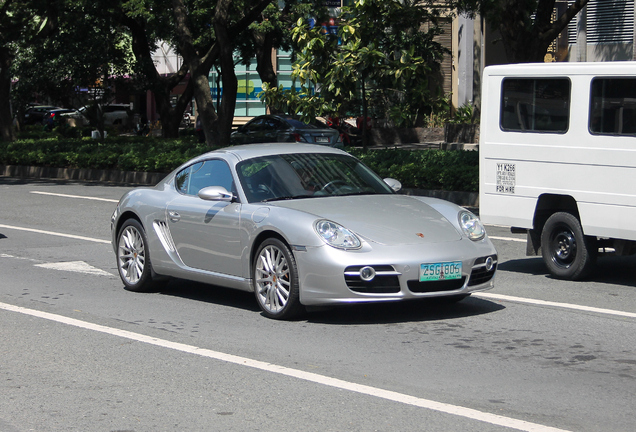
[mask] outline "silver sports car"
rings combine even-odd
[[[439,199],[397,194],[401,183],[392,179],[383,180],[358,160],[345,152],[319,145],[299,144],[259,144],[224,148],[198,156],[178,168],[153,188],[135,188],[121,198],[111,219],[112,241],[120,276],[126,288],[132,291],[150,291],[171,277],[192,280],[254,292],[259,306],[267,317],[282,319],[295,315],[305,306],[390,301],[443,296],[452,301],[460,300],[474,292],[492,288],[497,265],[497,253],[480,222],[469,210]]]

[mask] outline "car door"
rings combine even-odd
[[[207,201],[199,198],[197,194],[200,189],[210,186],[222,186],[236,195],[234,179],[228,165],[224,160],[211,159],[190,166],[179,172],[175,177],[176,187],[181,195],[169,203],[166,210],[169,229],[178,253],[185,265],[192,268],[236,276],[241,276],[241,244],[239,232],[241,204],[237,202]]]

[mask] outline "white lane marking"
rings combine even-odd
[[[120,201],[118,200],[95,197],[83,196],[64,194],[47,192],[37,191],[30,191],[30,193],[35,194],[54,196],[64,197],[69,198],[82,199],[102,201],[118,203]]]
[[[51,263],[35,264],[34,266],[42,268],[64,271],[70,271],[79,273],[103,276],[107,276],[114,277],[114,275],[90,265],[85,262],[81,261],[74,261],[70,262],[63,262]]]
[[[12,229],[17,230],[31,232],[56,236],[76,239],[89,241],[99,243],[109,244],[112,242],[109,240],[104,240],[87,237],[61,233],[54,232],[35,229],[19,227],[7,225],[0,224],[0,228]]]
[[[21,260],[23,260],[35,262],[43,262],[40,260],[38,260],[30,258],[20,257],[8,254],[2,253],[1,255],[0,253],[0,258],[11,258]]]
[[[169,341],[141,334],[100,325],[58,315],[8,304],[0,303],[0,309],[24,314],[94,331],[183,352],[197,355],[237,365],[250,367],[268,372],[274,373],[357,393],[458,416],[491,424],[527,432],[568,432],[564,430],[467,408],[420,398],[396,392],[350,382],[313,373],[264,362],[189,345]]]
[[[549,306],[582,311],[599,313],[632,318],[636,318],[636,313],[627,312],[601,308],[591,307],[573,304],[547,301],[512,296],[482,292],[473,294],[474,296],[496,300],[510,301],[514,302],[545,306]]]
[[[505,237],[493,236],[487,236],[491,239],[508,241],[519,242],[526,242],[526,239],[516,238]]]

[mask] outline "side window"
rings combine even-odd
[[[591,89],[591,101],[589,121],[589,126],[590,132],[594,134],[615,135],[628,135],[632,136],[636,135],[636,78],[596,78],[592,80]]]
[[[256,119],[246,124],[245,129],[246,132],[255,132],[261,130],[263,124],[263,120],[261,119]]]
[[[542,132],[563,133],[568,130],[569,123],[571,82],[568,78],[505,78],[502,85],[502,98],[500,108],[500,125],[502,130],[507,131]]]
[[[210,186],[221,186],[231,192],[235,192],[234,181],[229,167],[225,161],[214,159],[194,164],[188,167],[176,174],[175,181],[176,188],[182,193],[189,195],[197,195],[202,188]]]
[[[280,129],[280,122],[275,119],[267,119],[266,121],[265,119],[263,130],[269,130],[267,131]]]

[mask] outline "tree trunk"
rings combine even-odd
[[[238,83],[234,68],[233,49],[233,45],[228,32],[228,24],[230,20],[229,14],[229,10],[232,0],[219,0],[217,3],[214,24],[214,28],[220,52],[221,73],[223,86],[223,94],[218,117],[213,129],[214,141],[223,145],[229,145],[234,113],[235,109]]]
[[[232,27],[228,27],[230,22],[229,9],[233,0],[218,0],[216,6],[214,25],[217,40],[206,49],[201,47],[195,48],[194,39],[188,25],[187,12],[182,0],[172,0],[180,51],[191,72],[191,79],[194,94],[206,139],[206,143],[210,146],[225,146],[229,144],[237,92],[237,80],[234,70],[232,36],[245,30],[258,16],[272,0],[262,0],[255,6],[237,23]],[[223,79],[223,96],[218,116],[215,110],[208,79],[210,68],[219,57],[221,61],[221,67]]]
[[[362,93],[362,114],[363,118],[362,121],[362,139],[363,147],[365,151],[368,146],[368,130],[367,117],[368,113],[366,93],[365,79],[364,74],[361,81]]]
[[[176,74],[167,78],[162,77],[157,71],[152,59],[152,54],[149,48],[150,44],[147,37],[144,23],[140,21],[122,15],[122,22],[130,29],[132,36],[132,47],[136,58],[141,67],[143,73],[149,83],[149,88],[153,93],[162,124],[162,136],[166,138],[178,138],[180,123],[185,109],[192,99],[193,85],[189,81],[184,93],[178,97],[176,106],[172,107],[170,100],[170,91],[185,78],[188,70],[188,65],[184,64]]]
[[[277,76],[274,64],[272,60],[272,55],[274,43],[274,35],[271,33],[264,33],[253,32],[253,38],[256,49],[257,71],[262,82],[264,83],[268,83],[270,88],[276,88],[278,84]],[[280,113],[280,111],[270,107],[270,110],[273,114]]]
[[[15,134],[13,124],[13,116],[11,115],[10,94],[12,83],[10,69],[13,59],[12,53],[7,47],[2,47],[0,50],[0,141],[15,141]]]

